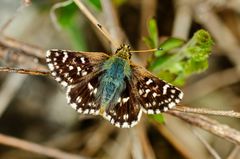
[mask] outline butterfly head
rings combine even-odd
[[[131,54],[130,50],[131,50],[130,46],[126,44],[122,44],[120,47],[120,48],[117,49],[115,53],[115,55],[119,57],[124,59],[129,60],[131,59]]]

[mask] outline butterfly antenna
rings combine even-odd
[[[159,51],[163,50],[163,48],[154,48],[154,49],[140,50],[132,50],[129,52],[134,53],[148,52],[152,52]]]

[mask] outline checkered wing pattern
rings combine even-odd
[[[105,109],[104,117],[108,120],[114,125],[121,128],[128,128],[132,127],[136,125],[140,119],[142,114],[142,111],[140,103],[134,93],[134,87],[131,83],[131,81],[125,80],[126,86],[125,90],[122,92],[116,103],[112,103],[108,106],[106,110]]]
[[[156,77],[149,72],[147,70],[140,66],[132,65],[133,73],[133,77],[132,77],[135,82],[135,85],[137,89],[136,95],[139,96],[139,100],[140,102],[144,112],[148,114],[158,114],[164,111],[166,111],[174,107],[178,103],[180,102],[183,97],[183,92],[176,87]]]
[[[46,61],[49,68],[54,79],[60,83],[63,87],[67,87],[74,84],[81,82],[82,80],[81,78],[86,76],[91,73],[99,70],[101,63],[109,57],[107,54],[98,52],[78,52],[67,50],[63,50],[51,49],[53,50],[48,50],[46,54]]]
[[[105,60],[109,58],[108,54],[96,52],[77,52],[65,50],[48,50],[46,56],[46,61],[51,72],[51,74],[55,80],[59,82],[62,86],[67,88],[67,93],[66,93],[68,104],[80,113],[87,114],[91,114],[95,115],[99,113],[100,105],[96,97],[98,85],[99,85],[98,78],[102,71],[100,69],[102,64]]]

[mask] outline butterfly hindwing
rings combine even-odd
[[[128,128],[132,127],[137,124],[137,123],[140,119],[142,114],[141,106],[133,92],[134,87],[132,85],[131,86],[127,80],[126,82],[126,87],[121,94],[116,103],[113,103],[108,106],[105,111],[104,116],[107,120],[108,120],[114,125],[121,128]]]
[[[68,85],[79,83],[80,80],[81,82],[81,78],[89,74],[89,73],[97,71],[99,69],[99,65],[102,61],[106,60],[109,56],[107,54],[98,52],[78,52],[66,50],[62,50],[52,49],[53,50],[48,50],[46,54],[46,61],[51,72],[51,74],[57,82],[58,81],[63,87],[70,86]]]
[[[68,104],[70,104],[72,108],[73,108],[80,113],[87,114],[91,114],[95,115],[99,114],[100,107],[100,103],[97,96],[97,93],[99,85],[98,78],[100,73],[90,73],[89,76],[90,76],[88,79],[82,78],[82,81],[77,84],[73,85],[67,87],[67,94],[66,92],[67,100]]]
[[[176,104],[180,102],[180,101],[183,97],[183,92],[174,86],[156,77],[142,67],[134,65],[133,67],[132,65],[133,72],[133,76],[138,93],[141,104],[144,112],[148,114],[158,114],[162,112],[172,108],[172,107],[176,106]]]

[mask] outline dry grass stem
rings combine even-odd
[[[193,132],[201,142],[206,148],[210,154],[215,158],[213,159],[221,159],[221,157],[219,155],[209,143],[195,130],[193,128]]]
[[[50,157],[62,159],[88,159],[79,155],[75,155],[64,152],[57,149],[52,148],[44,146],[42,146],[38,144],[34,143],[19,139],[12,137],[6,135],[0,134],[0,143],[6,145],[10,146],[24,150],[36,153]]]
[[[206,108],[195,108],[183,106],[181,105],[182,106],[178,106],[173,109],[174,110],[181,111],[179,112],[192,113],[201,114],[210,115],[225,116],[227,117],[240,118],[240,113],[238,112],[236,112],[232,110],[222,111],[224,110],[213,110]]]
[[[113,47],[117,48],[121,45],[116,41],[114,41],[111,37],[111,36],[102,24],[98,22],[98,21],[90,12],[81,1],[82,0],[73,0],[85,16],[89,19],[92,24],[96,26],[96,28],[99,28],[99,31],[108,39],[109,43],[109,44],[113,44]]]
[[[214,120],[202,115],[193,114],[189,113],[185,113],[173,110],[169,110],[167,113],[177,117],[192,125],[199,127],[218,136],[235,144],[240,145],[240,132],[232,128],[227,125],[222,124],[215,120]]]

